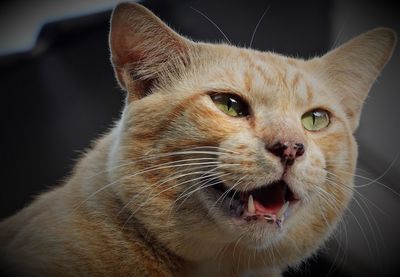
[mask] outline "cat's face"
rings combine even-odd
[[[314,250],[333,229],[352,196],[353,176],[357,154],[357,148],[352,134],[357,125],[362,103],[377,73],[389,58],[394,42],[394,34],[386,29],[376,30],[321,58],[305,61],[268,53],[222,45],[198,44],[179,37],[141,6],[124,4],[118,7],[114,12],[110,42],[118,80],[128,92],[127,103],[118,130],[118,141],[112,155],[110,165],[119,167],[111,175],[119,181],[118,192],[125,205],[128,226],[130,218],[137,218],[150,232],[174,251],[191,259],[199,259],[224,248],[249,250],[258,249],[260,258],[250,262],[284,265],[300,259]],[[275,249],[286,258],[269,254]],[[358,53],[351,52],[354,47]]]

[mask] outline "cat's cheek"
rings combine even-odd
[[[211,224],[211,225],[216,226],[213,224],[219,225],[218,232],[218,237],[223,233],[223,240],[227,242],[233,242],[238,239],[238,227],[240,228],[243,223],[240,219],[235,219],[221,210],[216,208],[215,207],[215,197],[210,194],[206,192],[204,193],[200,193],[196,196],[203,207],[206,211],[206,218],[203,218]]]

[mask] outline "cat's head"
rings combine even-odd
[[[258,249],[256,258],[245,263],[272,263],[280,265],[297,261],[310,253],[330,234],[351,198],[353,189],[353,174],[357,157],[357,146],[352,135],[358,124],[363,102],[373,82],[390,57],[396,40],[395,34],[391,29],[380,28],[369,31],[321,57],[305,60],[291,58],[272,53],[240,48],[223,44],[196,43],[177,34],[146,9],[137,4],[120,4],[113,12],[110,36],[112,59],[118,81],[127,94],[126,106],[116,132],[116,140],[110,159],[111,177],[118,185],[116,190],[122,200],[126,214],[126,229],[130,226],[129,220],[139,221],[149,232],[173,251],[190,259],[210,258],[224,248],[238,256],[241,251]],[[280,255],[271,255],[275,250]]]

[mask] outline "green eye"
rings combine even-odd
[[[211,94],[211,98],[215,104],[221,111],[230,116],[235,117],[243,117],[248,115],[249,113],[248,109],[248,105],[239,97],[235,95],[226,93],[217,93],[212,95]]]
[[[318,109],[307,112],[302,116],[301,121],[304,128],[309,131],[318,131],[328,126],[330,122],[330,118],[329,117],[328,112],[325,111],[320,109]]]

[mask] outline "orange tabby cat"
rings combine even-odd
[[[363,101],[375,79],[390,57],[396,41],[396,34],[391,29],[379,28],[363,34],[321,57],[304,60],[222,44],[196,43],[178,35],[142,6],[135,4],[119,4],[113,12],[110,37],[111,57],[119,83],[128,94],[120,122],[96,144],[77,165],[67,183],[40,196],[29,206],[0,224],[0,232],[2,268],[7,274],[41,276],[223,276],[250,275],[279,276],[289,266],[296,265],[317,250],[333,231],[352,196],[354,170],[357,157],[357,146],[352,134],[357,127]]]

